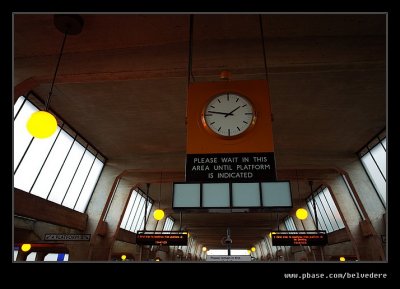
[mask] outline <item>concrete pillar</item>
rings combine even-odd
[[[373,186],[366,173],[362,166],[361,162],[357,159],[347,165],[342,169],[347,172],[354,185],[354,186],[364,208],[372,224],[378,235],[386,235],[386,226],[385,217],[386,210]]]
[[[114,235],[117,229],[121,214],[128,199],[129,193],[132,185],[122,179],[117,183],[117,185],[114,195],[111,200],[109,208],[104,218],[104,222],[99,222],[115,180],[118,172],[114,169],[107,167],[103,172],[102,176],[96,189],[89,206],[87,212],[89,216],[87,233],[88,231],[92,234],[88,256],[89,260],[104,261],[108,260],[110,256],[112,247],[114,240]],[[105,234],[96,234],[103,230],[99,228],[104,228],[103,233]]]
[[[363,213],[364,209],[364,202],[358,203],[357,200],[353,199],[341,175],[336,178],[328,181],[333,198],[338,208],[343,216],[343,220],[346,226],[357,257],[362,261],[375,261],[384,260],[384,255],[382,246],[378,240],[374,228],[370,225],[369,214],[365,217]],[[352,174],[357,180],[356,183],[351,176],[348,181],[354,184],[355,188],[362,188],[363,194],[366,194],[363,198],[369,206],[371,215],[377,216],[382,209],[379,203],[372,204],[370,199],[372,196],[371,187],[365,181],[363,174],[366,174],[359,165],[355,161],[350,167]],[[368,236],[367,236],[361,226],[368,228],[372,233]],[[361,208],[361,212],[357,209],[356,202]],[[357,194],[358,189],[356,189],[355,194]]]

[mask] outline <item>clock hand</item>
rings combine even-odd
[[[228,115],[232,115],[233,117],[233,112],[240,108],[242,106],[239,106],[230,112],[226,114],[225,115],[226,118]]]
[[[218,114],[222,114],[226,116],[227,115],[233,115],[230,113],[228,113],[216,111],[208,111],[206,112]]]

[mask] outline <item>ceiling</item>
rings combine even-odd
[[[146,172],[158,176],[160,171],[176,172],[183,178],[186,151],[186,134],[185,119],[188,78],[189,16],[184,14],[102,14],[83,14],[85,24],[81,33],[67,38],[52,98],[51,107],[106,156],[109,164],[121,171],[132,170],[126,177],[133,183],[141,179],[135,172]],[[273,130],[277,170],[283,174],[299,169],[304,171],[329,169],[342,166],[354,158],[357,151],[386,126],[386,14],[307,14],[266,14],[262,16],[273,118]],[[229,69],[232,73],[232,79],[264,79],[265,73],[259,19],[257,14],[195,14],[193,32],[192,81],[219,81],[220,70]],[[53,25],[53,16],[49,14],[17,14],[14,18],[14,85],[21,85],[29,79],[34,80],[34,91],[45,99],[49,90],[63,36]],[[200,241],[218,243],[227,226],[240,227],[253,223],[255,227],[243,231],[236,237],[244,244],[258,240],[265,232],[265,228],[273,226],[276,215],[272,214],[187,214],[184,223],[195,230]],[[169,193],[166,188],[165,206],[170,206]],[[211,223],[217,233],[212,235]],[[309,178],[317,178],[319,174],[313,174]]]

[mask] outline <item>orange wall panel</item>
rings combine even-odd
[[[213,82],[193,83],[189,85],[187,111],[187,154],[237,153],[274,152],[272,129],[271,112],[269,97],[269,90],[267,80],[242,80],[240,81],[225,81]],[[255,112],[255,123],[250,129],[234,138],[225,138],[218,136],[207,129],[202,120],[202,115],[204,108],[214,96],[227,92],[235,93],[247,97],[253,105]]]

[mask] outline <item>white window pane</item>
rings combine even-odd
[[[135,198],[137,195],[134,190],[131,194],[130,198],[128,202],[128,204],[124,213],[124,214],[120,227],[125,229],[132,209]]]
[[[292,217],[287,217],[285,220],[285,225],[288,231],[296,231],[296,228]]]
[[[40,139],[36,138],[34,139],[19,168],[14,176],[14,186],[24,191],[29,192],[34,181],[38,174],[51,147],[54,142],[60,128],[57,126],[57,131],[51,137],[44,139]]]
[[[144,198],[140,196],[138,196],[139,201],[136,206],[135,214],[131,225],[129,229],[130,230],[134,232],[135,232],[138,225],[139,221],[141,221],[140,215],[141,213],[141,209],[143,208],[144,202]],[[134,207],[135,209],[135,206]]]
[[[143,221],[140,221],[140,224],[137,230],[144,230],[144,221],[143,217],[144,215],[144,210],[143,213],[141,220]],[[149,201],[148,204],[147,215],[146,219],[148,220],[148,217],[150,213],[152,206],[152,205]]]
[[[136,232],[141,229],[141,223],[144,219],[144,214],[145,200],[142,196],[142,199],[139,205],[138,210],[138,211],[135,218],[133,222],[134,226],[132,226],[133,233],[134,232]]]
[[[130,215],[129,216],[125,229],[129,231],[132,226],[132,224],[136,214],[137,214],[138,207],[141,200],[141,196],[135,191],[134,192],[133,190],[132,195],[134,198],[134,200]]]
[[[138,209],[139,211],[140,202],[141,204],[142,199],[141,195],[137,193],[137,196],[135,200],[132,208],[132,212],[128,220],[127,225],[127,230],[132,230],[135,228],[136,224],[136,222],[134,225],[134,221],[138,214],[139,214]]]
[[[14,135],[14,170],[15,170],[23,155],[28,145],[32,138],[26,127],[27,122],[30,117],[32,113],[37,111],[37,108],[27,101],[26,101],[19,114],[14,122],[13,137]]]
[[[80,160],[85,151],[84,147],[77,142],[75,142],[68,156],[53,188],[50,194],[48,199],[59,204],[61,203],[67,190],[69,185],[76,170]]]
[[[316,205],[316,210],[318,222],[319,228],[320,229],[326,230],[327,232],[331,232],[332,230],[332,229],[326,221],[325,216],[326,216],[321,206],[321,203],[317,196],[315,197]]]
[[[386,182],[383,178],[373,160],[369,153],[360,158],[369,175],[376,189],[382,198],[385,203],[386,201]]]
[[[321,220],[324,224],[327,229],[328,232],[330,232],[334,231],[334,229],[332,225],[329,221],[329,220],[326,209],[323,205],[321,197],[321,194],[319,194],[315,197],[317,204],[317,211],[319,214],[319,220]]]
[[[45,256],[44,261],[49,261],[54,262],[59,261],[57,262],[68,261],[69,257],[69,254],[65,253],[49,253]]]
[[[142,230],[144,230],[144,211],[143,209],[143,214],[141,216],[139,220],[136,229],[135,227],[135,232]]]
[[[84,182],[86,178],[87,177],[92,164],[94,160],[94,155],[88,151],[86,149],[86,151],[75,174],[75,175],[69,189],[68,190],[64,201],[62,205],[63,205],[70,208],[74,208],[76,202],[83,187]]]
[[[385,149],[386,149],[386,138],[382,140],[382,143]]]
[[[315,224],[315,214],[313,204],[311,198],[307,203],[308,208],[311,215],[313,219],[313,220]]]
[[[19,110],[21,106],[24,102],[25,98],[24,96],[20,96],[17,100],[14,105],[14,117],[15,117]]]
[[[173,219],[172,219],[169,217],[167,217],[164,224],[162,231],[171,231],[173,227],[174,223]]]
[[[95,188],[97,181],[99,178],[104,165],[104,163],[97,159],[96,159],[91,169],[88,177],[82,191],[75,208],[75,210],[82,212],[85,210]]]
[[[152,206],[153,205],[149,200],[148,205],[149,210],[148,210],[146,219],[148,219],[148,218],[150,214],[150,210],[151,212]]]
[[[27,261],[35,261],[37,253],[36,252],[32,252],[28,254],[26,260]]]
[[[345,227],[342,219],[336,206],[330,193],[328,189],[324,189],[324,195],[333,213],[333,217],[334,217],[340,229],[344,228]]]
[[[58,255],[58,253],[49,253],[45,256],[44,261],[57,261]]]
[[[326,193],[329,193],[327,189],[324,189],[323,193],[319,195],[320,199],[325,210],[328,218],[328,220],[332,227],[332,232],[341,228],[339,228],[332,211],[328,203],[326,197],[325,198]]]
[[[318,203],[316,199],[315,198],[316,207],[316,211],[318,222],[318,229],[320,230],[324,230],[328,231],[325,225],[321,220],[320,212],[318,208]],[[313,202],[311,198],[307,204],[311,213],[315,224],[316,218],[315,219],[315,214],[313,204]]]
[[[371,149],[371,153],[380,169],[384,177],[386,178],[386,152],[383,147],[379,144],[377,145]]]
[[[19,251],[18,250],[14,250],[14,254],[13,255],[14,261],[16,261],[17,257]]]
[[[33,188],[31,193],[40,197],[45,198],[47,197],[59,171],[70,147],[73,141],[72,137],[65,132],[66,131],[61,131],[40,174]]]

